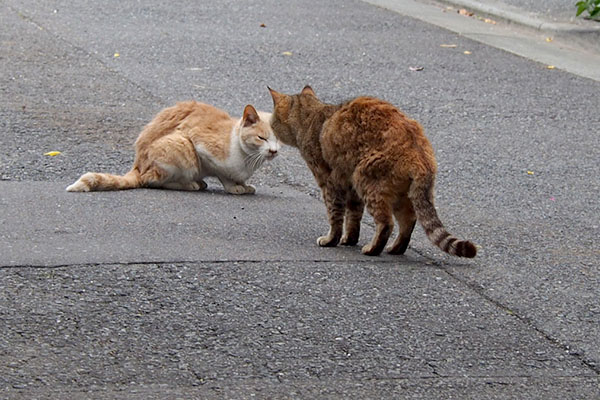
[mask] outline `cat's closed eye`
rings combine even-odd
[[[259,139],[263,141],[267,141],[267,138],[266,138],[262,136],[258,136],[258,140]]]

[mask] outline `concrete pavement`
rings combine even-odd
[[[498,398],[594,398],[600,396],[599,259],[597,113],[599,83],[492,47],[424,21],[361,2],[197,2],[175,6],[161,2],[48,2],[4,1],[0,6],[0,132],[0,249],[0,390],[3,398]],[[86,170],[125,172],[133,159],[132,143],[143,125],[162,107],[192,96],[238,114],[248,101],[267,111],[272,105],[265,85],[291,93],[308,83],[327,101],[335,102],[359,94],[373,94],[391,101],[422,122],[434,146],[440,167],[437,188],[437,208],[450,231],[482,246],[476,260],[457,260],[440,254],[417,228],[407,256],[370,258],[360,255],[359,248],[320,249],[314,239],[327,228],[316,184],[296,151],[287,148],[253,177],[258,195],[247,197],[226,196],[215,182],[203,194],[148,190],[102,193],[66,193],[64,188]],[[366,217],[362,244],[370,237],[370,220]],[[43,155],[50,150],[62,151],[56,158]]]

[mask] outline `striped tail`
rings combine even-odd
[[[415,180],[412,183],[409,192],[409,197],[412,202],[417,218],[431,242],[447,253],[454,256],[471,258],[475,257],[477,250],[475,246],[472,242],[464,240],[460,240],[452,235],[446,230],[438,216],[433,201],[433,194],[434,180],[432,176]]]
[[[141,178],[139,173],[135,168],[123,176],[100,173],[87,173],[83,175],[74,183],[66,188],[66,191],[73,192],[103,191],[133,189],[141,187]]]

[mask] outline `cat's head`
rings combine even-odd
[[[270,123],[271,114],[264,112],[257,112],[255,108],[251,105],[247,105],[244,110],[240,125],[239,136],[240,140],[240,144],[244,152],[260,161],[273,159],[278,153],[280,146],[279,141],[273,132]]]
[[[268,87],[272,97],[274,105],[274,109],[271,121],[271,125],[276,135],[283,143],[297,147],[296,136],[296,132],[308,122],[306,117],[313,109],[322,105],[312,88],[307,84],[299,94],[293,95],[287,95],[276,91]]]

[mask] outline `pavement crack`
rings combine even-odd
[[[214,259],[212,260],[160,260],[138,261],[113,261],[97,263],[80,263],[58,264],[47,265],[41,264],[6,265],[0,266],[0,270],[37,269],[81,268],[92,267],[112,266],[117,265],[123,266],[138,265],[191,265],[214,264],[277,264],[300,263],[325,264],[341,264],[350,262],[353,264],[372,264],[373,260],[369,259],[361,260],[320,259],[270,259],[265,260],[255,259]],[[395,265],[399,262],[392,260],[377,260],[377,264],[390,264]],[[409,263],[414,264],[411,260]]]
[[[600,365],[585,356],[584,352],[580,350],[575,350],[568,344],[553,336],[536,325],[532,319],[515,311],[505,304],[495,299],[486,293],[484,288],[472,282],[462,279],[451,271],[439,261],[432,261],[433,265],[443,271],[454,280],[463,285],[485,300],[504,312],[513,316],[531,329],[539,334],[552,344],[576,359],[583,365],[600,377]]]

